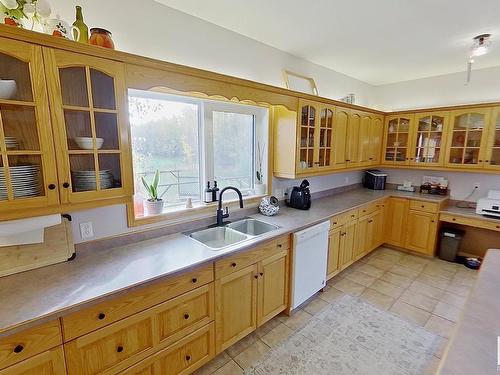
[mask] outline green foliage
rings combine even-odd
[[[156,201],[160,200],[158,197],[158,188],[160,176],[160,174],[159,170],[156,170],[153,180],[151,184],[148,183],[144,177],[141,177],[142,182],[149,196],[149,201]]]

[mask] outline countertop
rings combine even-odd
[[[234,252],[241,251],[267,240],[288,233],[297,231],[328,219],[332,216],[373,201],[391,196],[417,199],[436,202],[442,202],[449,197],[403,192],[393,190],[377,191],[365,189],[357,189],[314,200],[311,210],[304,211],[283,207],[276,217],[268,217],[258,214],[252,215],[260,220],[277,225],[279,229],[236,245],[231,246],[219,251],[213,251],[180,233],[123,246],[96,251],[87,250],[78,253],[75,260],[0,278],[0,337],[42,322],[59,317],[93,303],[103,300],[111,295],[194,267]]]
[[[442,375],[499,374],[497,341],[500,336],[500,250],[491,249],[487,252],[473,290],[468,299],[457,328],[441,363],[438,373]]]

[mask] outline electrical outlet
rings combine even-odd
[[[94,236],[93,227],[92,222],[83,222],[81,223],[80,224],[80,231],[81,239],[86,239],[93,238]]]
[[[480,190],[480,184],[481,183],[477,182],[475,183],[474,184],[474,189],[479,190]]]

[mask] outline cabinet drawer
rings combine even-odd
[[[66,370],[62,345],[47,351],[43,352],[0,371],[0,375],[66,375]]]
[[[333,229],[343,225],[358,218],[358,209],[353,209],[341,214],[335,216],[330,219],[330,229]]]
[[[279,239],[271,241],[262,245],[259,245],[255,248],[244,251],[215,262],[215,278],[218,279],[225,276],[242,269],[252,264],[256,263],[260,260],[266,257],[271,256],[281,251],[285,248],[289,248],[289,235],[278,238]]]
[[[359,218],[361,218],[369,215],[375,212],[380,209],[381,209],[382,205],[382,201],[377,201],[365,205],[360,208],[359,209]]]
[[[474,218],[461,216],[459,215],[455,215],[447,213],[441,213],[438,220],[447,222],[460,224],[475,227],[482,228],[495,231],[500,231],[500,222],[494,222],[487,220],[483,220],[480,218],[476,219]]]
[[[211,283],[147,310],[114,323],[106,327],[78,338],[65,344],[65,349],[69,373],[74,374],[112,374],[119,373],[126,368],[148,357],[157,351],[168,346],[197,329],[213,321],[214,314],[213,299],[214,287]]]
[[[215,342],[214,323],[205,326],[181,340],[174,345],[158,352],[145,360],[125,370],[122,374],[131,375],[169,375],[190,374],[214,357],[215,353]]]
[[[153,284],[133,291],[127,292],[121,296],[74,313],[62,318],[62,325],[65,342],[90,332],[131,315],[144,310],[186,292],[213,281],[213,269],[211,264],[192,271],[157,282]]]
[[[439,204],[430,202],[415,200],[410,200],[410,209],[420,211],[432,213],[437,213],[439,209]]]
[[[4,368],[55,347],[62,344],[62,339],[59,321],[56,320],[0,339],[0,369]]]

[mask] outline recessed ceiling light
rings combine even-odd
[[[473,44],[471,48],[471,53],[470,57],[476,57],[481,56],[487,53],[489,49],[491,42],[490,37],[491,39],[491,34],[482,34],[473,38]]]

